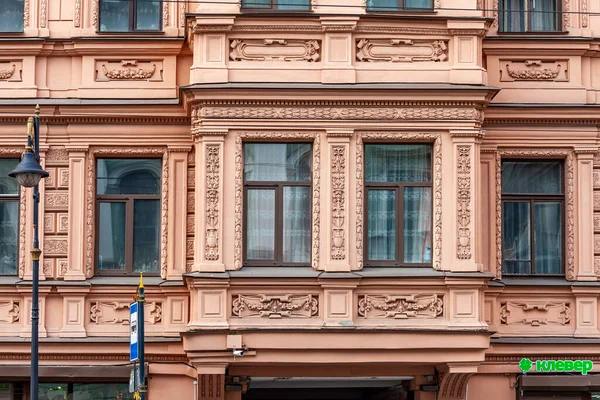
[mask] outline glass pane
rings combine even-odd
[[[424,144],[365,144],[365,158],[366,162],[365,171],[365,182],[426,182],[431,181],[432,146]]]
[[[406,0],[406,8],[418,8],[423,9],[432,8],[432,1],[430,0]]]
[[[20,161],[17,159],[0,159],[0,196],[5,195],[19,195],[19,186],[15,178],[8,177],[9,172],[13,170],[17,165]]]
[[[157,272],[159,271],[160,215],[160,200],[135,200],[134,205],[133,269],[134,272]]]
[[[130,0],[100,0],[100,31],[117,32],[130,31],[129,20],[130,22],[129,7]]]
[[[38,383],[38,394],[39,400],[70,400],[68,397],[68,383]]]
[[[529,193],[534,194],[563,194],[562,184],[563,166],[561,161],[504,161],[502,164],[502,194],[525,194]]]
[[[525,2],[528,0],[501,0],[500,24],[501,30],[505,32],[524,32],[525,30],[526,13]]]
[[[101,195],[120,194],[161,194],[161,159],[97,159],[97,194]]]
[[[396,260],[396,190],[369,190],[368,195],[368,260]]]
[[[283,262],[305,263],[309,263],[311,258],[310,252],[311,246],[311,188],[307,187],[283,187]]]
[[[310,8],[309,5],[309,0],[277,0],[278,8],[278,9],[283,10],[307,10]]]
[[[160,28],[159,24],[160,18],[160,1],[141,0],[136,2],[136,29],[141,30],[159,30]]]
[[[368,10],[379,11],[391,11],[399,9],[399,5],[398,0],[368,0],[367,7]]]
[[[0,274],[5,275],[13,275],[17,273],[18,253],[18,237],[19,223],[18,219],[19,209],[19,201],[0,201]]]
[[[0,0],[0,32],[23,32],[24,12],[24,0]]]
[[[247,244],[247,260],[274,260],[275,256],[275,190],[271,189],[249,189],[247,192]]]
[[[242,2],[243,7],[252,8],[270,8],[271,6],[271,0],[243,0],[243,4]]]
[[[432,255],[432,225],[431,221],[432,207],[432,192],[430,187],[405,187],[404,192],[404,262],[409,263],[430,263]]]
[[[91,383],[81,384],[75,383],[73,386],[73,396],[72,400],[100,400],[108,399],[133,400],[133,394],[129,393],[129,385],[126,383]]]
[[[557,31],[557,17],[556,0],[536,0],[532,3],[534,6],[531,13],[531,31]]]
[[[311,175],[312,153],[310,143],[246,143],[244,146],[244,155],[245,159],[244,172],[245,181],[311,181]]]
[[[526,274],[531,273],[531,254],[530,231],[531,227],[530,218],[530,203],[522,202],[505,202],[503,210],[503,254],[504,272],[508,274]]]
[[[98,266],[98,270],[125,270],[125,249],[126,203],[106,202],[99,204],[99,236],[98,241],[99,245]]]
[[[534,205],[534,226],[535,274],[560,274],[562,269],[562,216],[561,203],[557,202],[536,202]]]

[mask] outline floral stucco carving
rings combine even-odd
[[[320,42],[316,40],[276,39],[265,39],[261,40],[255,39],[234,39],[230,41],[230,60],[235,61],[298,61],[315,62],[319,61],[321,57],[320,53],[321,49]]]
[[[14,73],[16,69],[16,65],[15,64],[11,64],[13,65],[7,69],[0,69],[0,79],[7,79],[11,78]]]
[[[581,13],[582,19],[582,27],[588,27],[589,22],[588,5],[588,0],[581,0],[581,9],[582,15]]]
[[[428,295],[424,294],[392,295],[372,295],[367,294],[359,296],[358,309],[358,316],[366,318],[393,318],[398,319],[421,318],[436,318],[442,316],[444,307],[443,300],[435,294]]]
[[[243,141],[264,141],[313,140],[312,152],[313,154],[312,199],[312,265],[315,270],[319,267],[320,245],[320,134],[316,132],[264,131],[257,131],[255,132],[237,132],[235,140],[235,204],[234,208],[235,214],[234,243],[234,265],[236,270],[242,268],[243,252]]]
[[[561,68],[561,64],[557,64],[555,69],[548,68],[540,69],[512,69],[510,64],[506,64],[506,69],[510,77],[516,80],[553,80],[557,78],[560,72]]]
[[[441,134],[425,133],[387,132],[374,132],[372,133],[358,133],[356,147],[356,237],[357,265],[360,270],[363,267],[364,231],[364,141],[371,141],[404,142],[426,142],[433,143],[434,151],[434,175],[433,179],[434,205],[433,238],[434,260],[433,267],[437,270],[441,270],[442,244],[442,148],[441,141]]]
[[[274,319],[285,318],[310,318],[318,314],[319,309],[317,297],[310,294],[306,295],[296,295],[292,294],[278,295],[269,295],[265,294],[255,295],[245,295],[239,294],[233,298],[232,305],[232,315],[239,318],[252,317],[264,317]]]
[[[120,324],[124,325],[129,324],[129,302],[123,302],[113,301],[111,302],[99,301],[90,303],[90,322],[97,324],[109,324],[116,325]],[[152,324],[156,324],[162,322],[162,302],[148,302],[144,304],[145,318],[144,316],[144,321]]]
[[[24,19],[23,24],[24,28],[28,28],[30,25],[29,19],[30,13],[29,9],[30,7],[30,0],[24,0],[24,12],[23,17]]]
[[[148,79],[155,73],[156,69],[156,65],[153,65],[151,69],[133,68],[128,68],[107,70],[106,65],[102,65],[102,69],[106,77],[116,80],[137,80]]]
[[[219,227],[219,202],[220,162],[220,144],[212,144],[206,146],[205,180],[206,200],[206,235],[205,260],[214,261],[219,259],[219,249],[218,245]]]
[[[135,81],[146,80],[154,82],[162,81],[163,60],[140,60],[130,59],[121,61],[109,60],[96,60],[96,81],[125,80],[131,80]]]
[[[97,31],[99,27],[99,0],[92,0],[92,25]]]
[[[461,145],[457,147],[457,223],[458,229],[457,258],[462,259],[470,259],[472,254],[471,251],[471,197],[471,146],[465,146]]]
[[[47,14],[48,0],[41,0],[40,5],[40,19],[39,23],[41,28],[46,28],[47,22]]]
[[[10,324],[20,322],[20,301],[6,300],[8,301],[0,301],[0,323],[6,323]]]
[[[345,171],[346,165],[346,150],[345,146],[331,146],[331,205],[332,219],[331,258],[335,260],[342,260],[346,258],[345,237],[345,205],[346,193],[345,186],[346,175]]]
[[[500,314],[500,320],[502,325],[526,325],[537,326],[553,324],[562,325],[566,325],[570,323],[571,317],[571,308],[569,303],[563,302],[518,302],[508,301],[501,303]]]
[[[541,158],[554,159],[559,158],[565,160],[565,172],[564,172],[566,212],[566,276],[567,280],[575,280],[575,224],[574,185],[574,172],[573,151],[566,149],[500,149],[498,153],[496,161],[496,244],[497,261],[496,275],[499,280],[502,275],[502,214],[501,195],[502,189],[501,158]]]
[[[364,62],[393,62],[446,61],[448,58],[447,50],[448,50],[447,42],[442,40],[424,41],[416,41],[412,39],[359,39],[356,44],[356,60]]]
[[[74,9],[75,7],[74,18],[74,26],[76,27],[80,27],[81,15],[82,0],[75,0]]]
[[[167,267],[168,209],[168,151],[164,148],[116,148],[92,148],[88,157],[86,176],[86,220],[85,243],[85,273],[88,278],[93,276],[95,262],[94,261],[94,251],[95,203],[95,185],[96,175],[95,168],[96,158],[100,156],[109,156],[133,157],[154,156],[158,155],[162,156],[162,168],[161,209],[161,247],[160,251],[161,257],[160,263],[161,267],[161,277],[165,278]]]

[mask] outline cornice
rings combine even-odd
[[[582,119],[571,119],[567,118],[561,119],[542,119],[538,118],[530,119],[503,119],[496,118],[492,119],[484,119],[484,126],[503,125],[573,125],[596,125],[600,124],[600,118]]]
[[[98,361],[129,361],[129,355],[125,354],[100,354],[96,352],[92,352],[87,354],[52,354],[44,353],[39,354],[39,359],[49,361],[85,361],[89,360]],[[169,355],[159,355],[147,354],[144,359],[148,362],[188,362],[188,358],[185,356]],[[30,354],[14,353],[2,353],[0,356],[0,360],[23,361],[30,360]]]
[[[152,124],[175,125],[190,125],[190,117],[184,116],[51,116],[41,115],[41,124]],[[0,124],[25,124],[28,118],[27,116],[0,116]]]

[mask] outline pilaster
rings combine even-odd
[[[593,175],[594,171],[593,167],[594,155],[597,149],[595,148],[584,148],[580,149],[576,148],[575,153],[576,160],[577,186],[576,194],[577,200],[576,212],[577,236],[576,248],[577,248],[575,265],[577,266],[577,280],[597,280],[597,275],[594,269],[594,208]]]
[[[195,142],[196,166],[195,209],[195,224],[196,228],[194,246],[194,271],[209,272],[225,272],[225,266],[223,259],[223,158],[225,137],[227,130],[222,131],[200,132]]]
[[[226,34],[235,19],[230,17],[216,18],[203,18],[197,17],[193,29],[193,33],[194,37],[193,42],[193,64],[191,68],[190,79],[190,83],[214,83],[227,82],[229,78],[229,72],[227,66],[227,57],[229,46]]]
[[[86,337],[87,335],[85,327],[85,298],[90,290],[90,286],[80,287],[57,286],[58,293],[63,296],[62,325],[59,333],[59,337]]]
[[[67,270],[64,277],[65,280],[85,280],[85,247],[86,243],[85,228],[86,223],[85,218],[86,195],[85,191],[86,187],[86,162],[87,148],[67,148],[69,160],[69,167],[68,226],[68,261]]]
[[[322,83],[356,83],[356,72],[353,65],[353,40],[352,33],[356,27],[359,17],[343,17],[323,16],[320,17],[323,30],[325,31],[325,36],[323,44],[323,59],[324,63],[322,71]]]
[[[322,245],[327,257],[326,271],[337,272],[351,270],[349,259],[349,199],[349,159],[350,139],[354,130],[328,130],[327,135],[329,158],[328,178],[324,180],[329,183],[323,197],[331,202],[328,207],[326,201],[321,204],[325,206],[328,218],[327,224],[329,228],[323,236],[325,241]]]
[[[31,337],[32,303],[32,285],[17,287],[18,291],[23,294],[24,300],[21,310],[24,317],[24,321],[23,328],[20,333],[20,337]],[[45,324],[46,316],[46,312],[45,301],[52,288],[51,286],[39,286],[39,338],[47,337],[47,332]]]
[[[225,329],[229,328],[228,317],[228,297],[229,279],[214,279],[212,280],[195,280],[189,284],[190,292],[190,321],[187,327],[191,330],[206,329]]]
[[[187,173],[188,165],[187,160],[188,154],[191,148],[169,148],[168,167],[168,185],[169,189],[168,194],[168,242],[167,265],[167,280],[178,280],[182,279],[182,275],[185,271],[186,265],[187,205]]]
[[[197,398],[200,400],[225,400],[225,381],[227,364],[212,364],[201,362],[203,363],[196,363],[198,376],[197,381],[198,394]]]
[[[600,295],[595,288],[571,286],[571,289],[575,296],[575,308],[576,312],[575,321],[576,325],[574,335],[576,337],[600,337],[600,331],[598,325],[598,298]]]
[[[481,266],[477,261],[476,239],[480,238],[477,229],[476,217],[478,192],[479,150],[479,139],[482,135],[481,130],[451,130],[454,165],[455,165],[452,184],[454,185],[455,213],[456,228],[454,232],[454,249],[451,268],[452,272],[468,272],[479,271]]]
[[[324,301],[323,308],[323,322],[322,326],[325,328],[355,328],[355,310],[357,309],[356,298],[354,291],[358,286],[359,279],[357,277],[345,279],[340,279],[339,276],[333,279],[324,278],[319,280],[323,291],[323,297]]]
[[[478,201],[479,212],[476,213],[477,219],[477,230],[480,234],[481,239],[476,242],[477,252],[480,256],[478,260],[482,265],[483,271],[497,274],[497,268],[496,239],[496,196],[500,195],[497,191],[496,183],[497,161],[498,156],[496,147],[481,148],[479,168],[480,186]]]

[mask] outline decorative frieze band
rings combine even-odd
[[[431,61],[439,62],[448,60],[448,41],[440,40],[427,41],[408,39],[359,39],[356,44],[356,59],[360,62],[408,62]]]
[[[359,296],[358,309],[358,316],[365,318],[384,318],[407,319],[437,318],[443,316],[444,306],[443,299],[436,294],[427,295],[423,294],[395,295],[372,295],[366,294]]]
[[[317,297],[310,294],[304,295],[284,294],[286,295],[268,295],[264,294],[258,295],[244,295],[240,294],[233,297],[232,306],[232,315],[239,318],[252,317],[258,317],[275,319],[286,318],[310,318],[318,314],[319,308]]]
[[[316,62],[320,60],[321,56],[321,48],[320,41],[316,40],[280,39],[234,39],[230,41],[230,61],[295,61]]]

